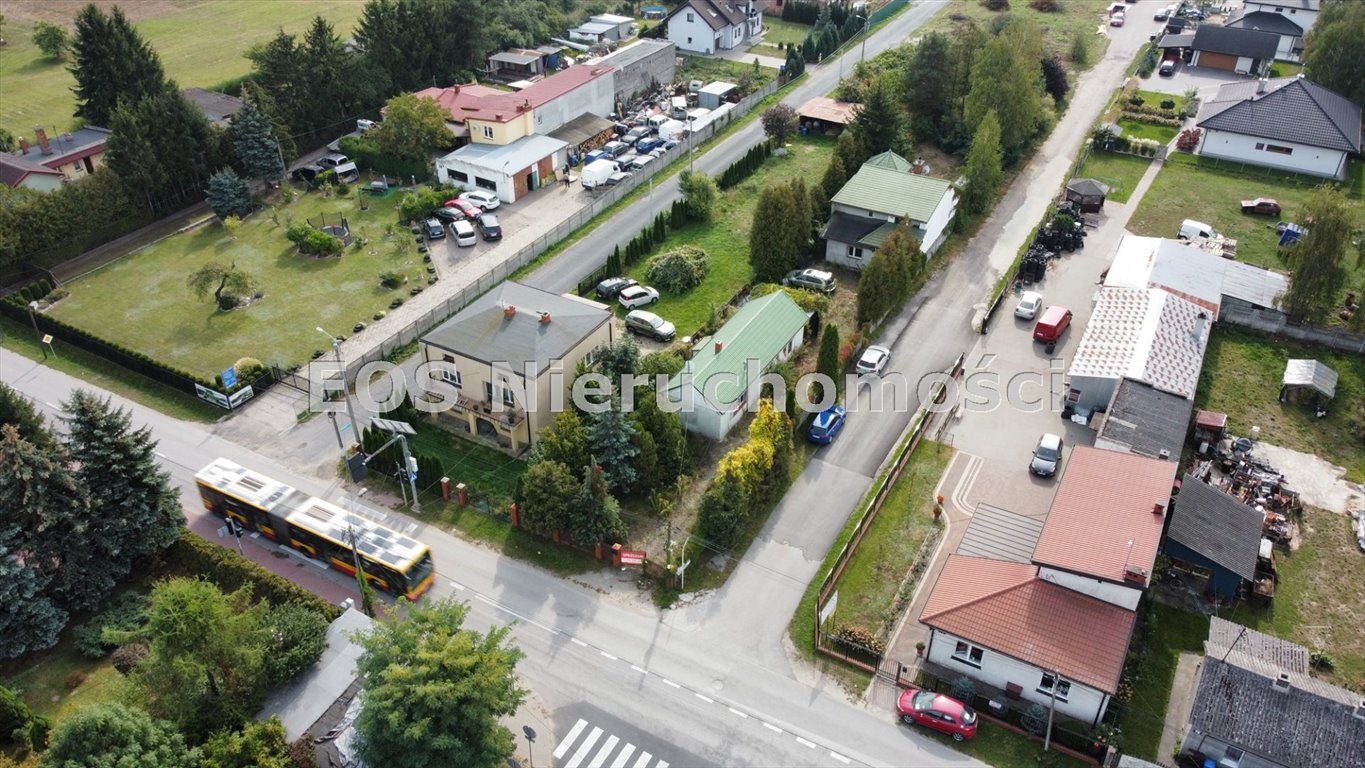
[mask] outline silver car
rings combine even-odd
[[[1029,470],[1032,474],[1042,477],[1053,477],[1057,472],[1062,460],[1063,442],[1062,438],[1058,435],[1046,433],[1041,438],[1033,453],[1032,459],[1029,466]]]
[[[861,375],[865,374],[872,375],[880,375],[889,361],[890,351],[887,347],[874,345],[867,348],[856,365],[856,372]]]

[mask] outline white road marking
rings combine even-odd
[[[636,665],[631,664],[631,669],[635,671],[643,674],[647,674],[647,670],[644,669]]]
[[[714,700],[700,693],[694,693],[695,696],[701,700],[709,704],[714,702]]]
[[[463,591],[467,588],[465,586],[455,581],[451,580],[449,583],[452,588],[458,591]]]
[[[652,756],[650,752],[642,752],[640,757],[633,766],[633,768],[645,768]]]
[[[763,726],[768,729],[779,734],[785,733],[782,729],[770,723],[764,722]]]
[[[800,744],[809,748],[814,748],[816,747],[815,743],[798,736],[795,740]]]
[[[577,768],[603,733],[602,729],[598,727],[594,727],[584,742],[574,754],[566,765],[566,768]]]
[[[598,651],[602,656],[608,659],[614,661],[619,659],[615,656],[604,651]]]
[[[582,647],[588,647],[588,644],[576,638],[571,637],[570,640],[575,644]]]
[[[681,685],[675,682],[665,678],[661,678],[664,683],[676,689],[680,689]]]
[[[626,743],[621,752],[613,762],[610,768],[624,768],[630,756],[634,753],[635,748],[634,744]]]
[[[830,751],[830,756],[836,759],[845,764],[849,764],[851,762],[850,759],[836,752]]]
[[[601,749],[597,752],[588,768],[600,768],[614,749],[619,740],[617,736],[611,735]]]
[[[742,718],[748,719],[749,715],[743,712],[732,707],[728,707],[729,711],[734,714]]]
[[[669,768],[669,764],[667,761],[661,760],[657,762],[655,768]]]
[[[588,723],[584,719],[579,719],[565,738],[560,743],[553,754],[555,759],[561,759]]]

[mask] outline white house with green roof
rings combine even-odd
[[[717,440],[724,439],[732,427],[742,419],[750,403],[756,408],[761,385],[759,375],[769,371],[776,363],[787,360],[802,346],[809,317],[783,290],[748,301],[710,338],[699,340],[683,370],[669,381],[669,400],[679,404],[684,429]]]
[[[831,216],[822,234],[826,242],[826,261],[860,270],[901,221],[908,220],[921,244],[921,251],[928,257],[941,245],[947,235],[956,212],[957,194],[950,182],[916,173],[913,164],[890,151],[871,157],[831,200]]]

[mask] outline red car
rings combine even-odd
[[[479,206],[468,200],[461,198],[446,201],[443,207],[459,209],[465,214],[466,218],[473,219],[477,218],[483,211]]]
[[[957,700],[945,695],[910,687],[901,694],[897,706],[898,713],[907,724],[918,724],[947,734],[959,742],[974,738],[977,728],[977,715],[974,710]]]

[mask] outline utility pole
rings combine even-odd
[[[1062,681],[1059,671],[1052,669],[1053,683],[1051,690],[1051,694],[1050,703],[1048,711],[1048,718],[1047,727],[1044,744],[1044,751],[1048,751],[1050,747],[1050,741],[1053,723],[1053,717],[1057,695],[1057,691]]]
[[[347,375],[340,351],[340,340],[319,326],[315,330],[330,337],[335,355],[336,362],[342,378],[342,392],[350,422],[352,433],[351,439],[353,444],[359,443],[360,435],[360,425],[357,419],[349,396]]]
[[[348,539],[352,550],[355,573],[361,597],[362,611],[368,616],[373,616],[372,593],[363,570],[362,560],[359,553],[356,535],[353,522],[353,518],[357,504],[354,500],[347,521]],[[368,490],[362,487],[355,496],[356,502]]]

